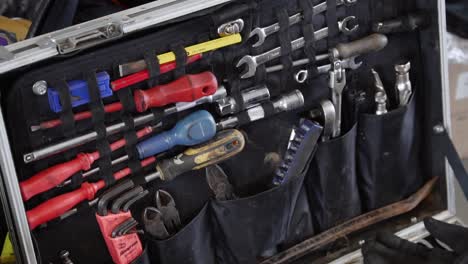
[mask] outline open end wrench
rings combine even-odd
[[[251,38],[256,36],[258,40],[251,46],[257,47],[262,45],[267,37],[279,31],[280,27],[279,23],[276,23],[269,26],[261,28],[258,27],[252,30],[249,36]],[[313,15],[316,15],[326,11],[327,9],[327,1],[319,4],[313,7]],[[303,20],[303,16],[302,13],[297,13],[290,17],[289,18],[289,26],[296,24]],[[357,0],[337,0],[337,6],[344,5],[351,5],[357,2]],[[345,30],[349,31],[349,28],[345,28]],[[340,28],[340,23],[339,26]]]
[[[240,59],[236,66],[238,68],[246,64],[247,70],[241,74],[241,78],[244,79],[249,78],[254,76],[256,72],[256,69],[258,66],[277,58],[281,57],[281,46],[261,54],[253,56],[249,55],[246,55]],[[291,42],[291,50],[294,51],[304,47],[305,43],[304,36]],[[314,32],[314,36],[316,41],[326,38],[328,35],[328,27],[326,27]],[[341,28],[346,28],[346,30],[355,30],[358,28],[353,29],[349,29],[347,25],[350,21],[354,20],[355,18],[346,17],[346,18],[338,22],[338,25],[341,25]]]
[[[356,61],[357,56],[355,56],[350,58],[342,60],[341,62],[341,66],[342,68],[354,70],[359,68],[362,64],[362,62],[360,62],[356,63],[355,59]],[[294,75],[294,79],[299,83],[303,83],[307,80],[309,76],[309,71],[306,69],[304,69],[299,71]],[[328,65],[319,66],[317,69],[319,74],[323,74],[327,73],[331,70],[332,66],[332,64],[326,64]]]

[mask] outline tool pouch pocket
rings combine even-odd
[[[131,264],[149,264],[151,263],[148,252],[148,248],[146,247],[145,247],[142,253],[138,258],[131,262]]]
[[[361,212],[361,205],[358,188],[355,159],[357,126],[355,125],[352,129],[343,136],[320,143],[306,178],[306,183],[313,220],[315,229],[320,232],[343,222],[360,214]]]
[[[155,263],[168,264],[172,263],[185,264],[215,264],[215,246],[212,234],[208,207],[207,204],[191,222],[170,238],[163,240],[158,240],[151,236],[147,235],[147,241],[151,263]]]
[[[286,183],[280,186],[250,197],[226,201],[214,201],[211,203],[215,220],[217,244],[219,251],[220,263],[257,263],[259,258],[272,255],[276,252],[278,245],[282,243],[287,239],[287,235],[292,216],[302,185],[304,179],[304,175],[299,175]]]
[[[366,211],[381,207],[400,200],[415,192],[422,185],[423,180],[419,170],[419,142],[418,135],[420,135],[416,119],[416,114],[415,97],[418,95],[414,93],[409,104],[382,115],[378,115],[364,114],[360,115],[357,145],[358,148],[357,167],[360,178],[360,191],[363,202],[363,206]]]

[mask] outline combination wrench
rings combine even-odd
[[[357,62],[355,61],[357,56],[355,56],[350,58],[341,60],[341,66],[346,69],[349,69],[354,70],[359,68],[362,64],[362,62],[355,63]],[[296,82],[300,83],[304,83],[308,78],[309,76],[309,72],[307,69],[303,69],[294,74],[294,78]],[[319,74],[324,74],[328,72],[332,69],[333,65],[331,64],[326,64],[328,65],[324,65],[317,67],[317,70]]]
[[[256,73],[256,69],[258,66],[277,58],[281,57],[281,46],[261,54],[253,56],[249,55],[246,55],[240,59],[236,66],[238,68],[246,63],[247,69],[241,76],[242,79],[253,77]],[[301,37],[291,42],[291,48],[293,52],[305,46],[305,38]],[[328,27],[326,27],[314,32],[314,36],[316,41],[323,39],[328,36]],[[354,20],[353,17],[346,17],[346,18],[338,22],[339,28],[349,28],[345,25],[351,21]],[[353,30],[358,29],[355,26]]]
[[[256,36],[259,39],[251,46],[257,47],[262,45],[267,37],[279,31],[280,27],[279,23],[276,23],[269,26],[262,28],[258,27],[252,30],[249,36],[249,39]],[[327,5],[326,1],[313,7],[313,16],[324,12],[327,10]],[[290,17],[289,18],[289,26],[296,24],[303,20],[303,13],[297,13]],[[357,0],[337,0],[337,6],[344,5],[348,6],[353,4],[357,2]],[[351,28],[351,29],[347,27],[345,22],[343,30],[343,34],[349,34],[356,29]],[[341,31],[342,26],[339,25]],[[357,28],[356,26],[353,28]]]

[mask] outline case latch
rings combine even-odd
[[[111,23],[105,26],[83,32],[76,35],[67,37],[62,39],[56,39],[55,41],[57,45],[58,52],[61,54],[64,54],[89,47],[114,39],[121,37],[123,34],[123,32],[120,25],[116,23]]]

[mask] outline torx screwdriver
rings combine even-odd
[[[174,81],[164,85],[159,85],[146,90],[135,90],[134,95],[134,99],[137,112],[144,112],[150,108],[165,106],[172,103],[183,102],[191,102],[200,98],[214,94],[217,90],[218,86],[217,80],[213,73],[207,71],[202,73],[190,75],[186,75]],[[31,127],[31,131],[54,127],[62,124],[60,118],[43,122],[38,126]],[[123,107],[120,102],[116,102],[104,106],[104,112],[109,113],[120,111]],[[74,120],[77,121],[88,119],[92,117],[91,111],[85,111],[74,114]]]
[[[156,165],[157,172],[148,175],[144,178],[147,183],[159,178],[165,181],[171,180],[180,175],[191,170],[197,170],[224,161],[241,152],[245,145],[245,140],[243,135],[239,130],[230,129],[219,132],[213,139],[206,143],[186,150],[185,152],[171,159],[161,161]],[[31,230],[42,224],[62,215],[84,200],[93,200],[97,192],[105,187],[105,181],[101,180],[95,183],[84,182],[79,189],[53,198],[26,212],[28,221]],[[115,180],[120,180],[131,173],[129,167],[114,174]],[[142,166],[147,166],[156,160],[153,156],[142,161]]]
[[[101,157],[99,151],[95,151],[90,153],[80,153],[72,160],[52,166],[35,174],[31,177],[19,183],[23,200],[23,201],[27,201],[36,195],[52,189],[76,173],[83,170],[85,171],[90,169],[93,163]],[[148,126],[136,132],[137,138],[141,138],[152,133],[154,128]],[[127,140],[121,139],[109,145],[112,152],[125,146]]]
[[[28,163],[45,158],[53,155],[93,141],[97,138],[97,132],[91,132],[86,134],[60,142],[26,154],[23,157],[25,163]],[[215,94],[201,98],[193,102],[181,103],[177,103],[173,106],[165,109],[163,115],[164,116],[184,111],[202,104],[211,103],[226,97],[226,90],[222,86]],[[134,123],[136,127],[150,122],[156,118],[153,113],[152,113],[134,118]],[[112,135],[125,129],[125,122],[122,122],[106,127],[106,135]],[[157,127],[161,126],[163,124],[159,123]]]

